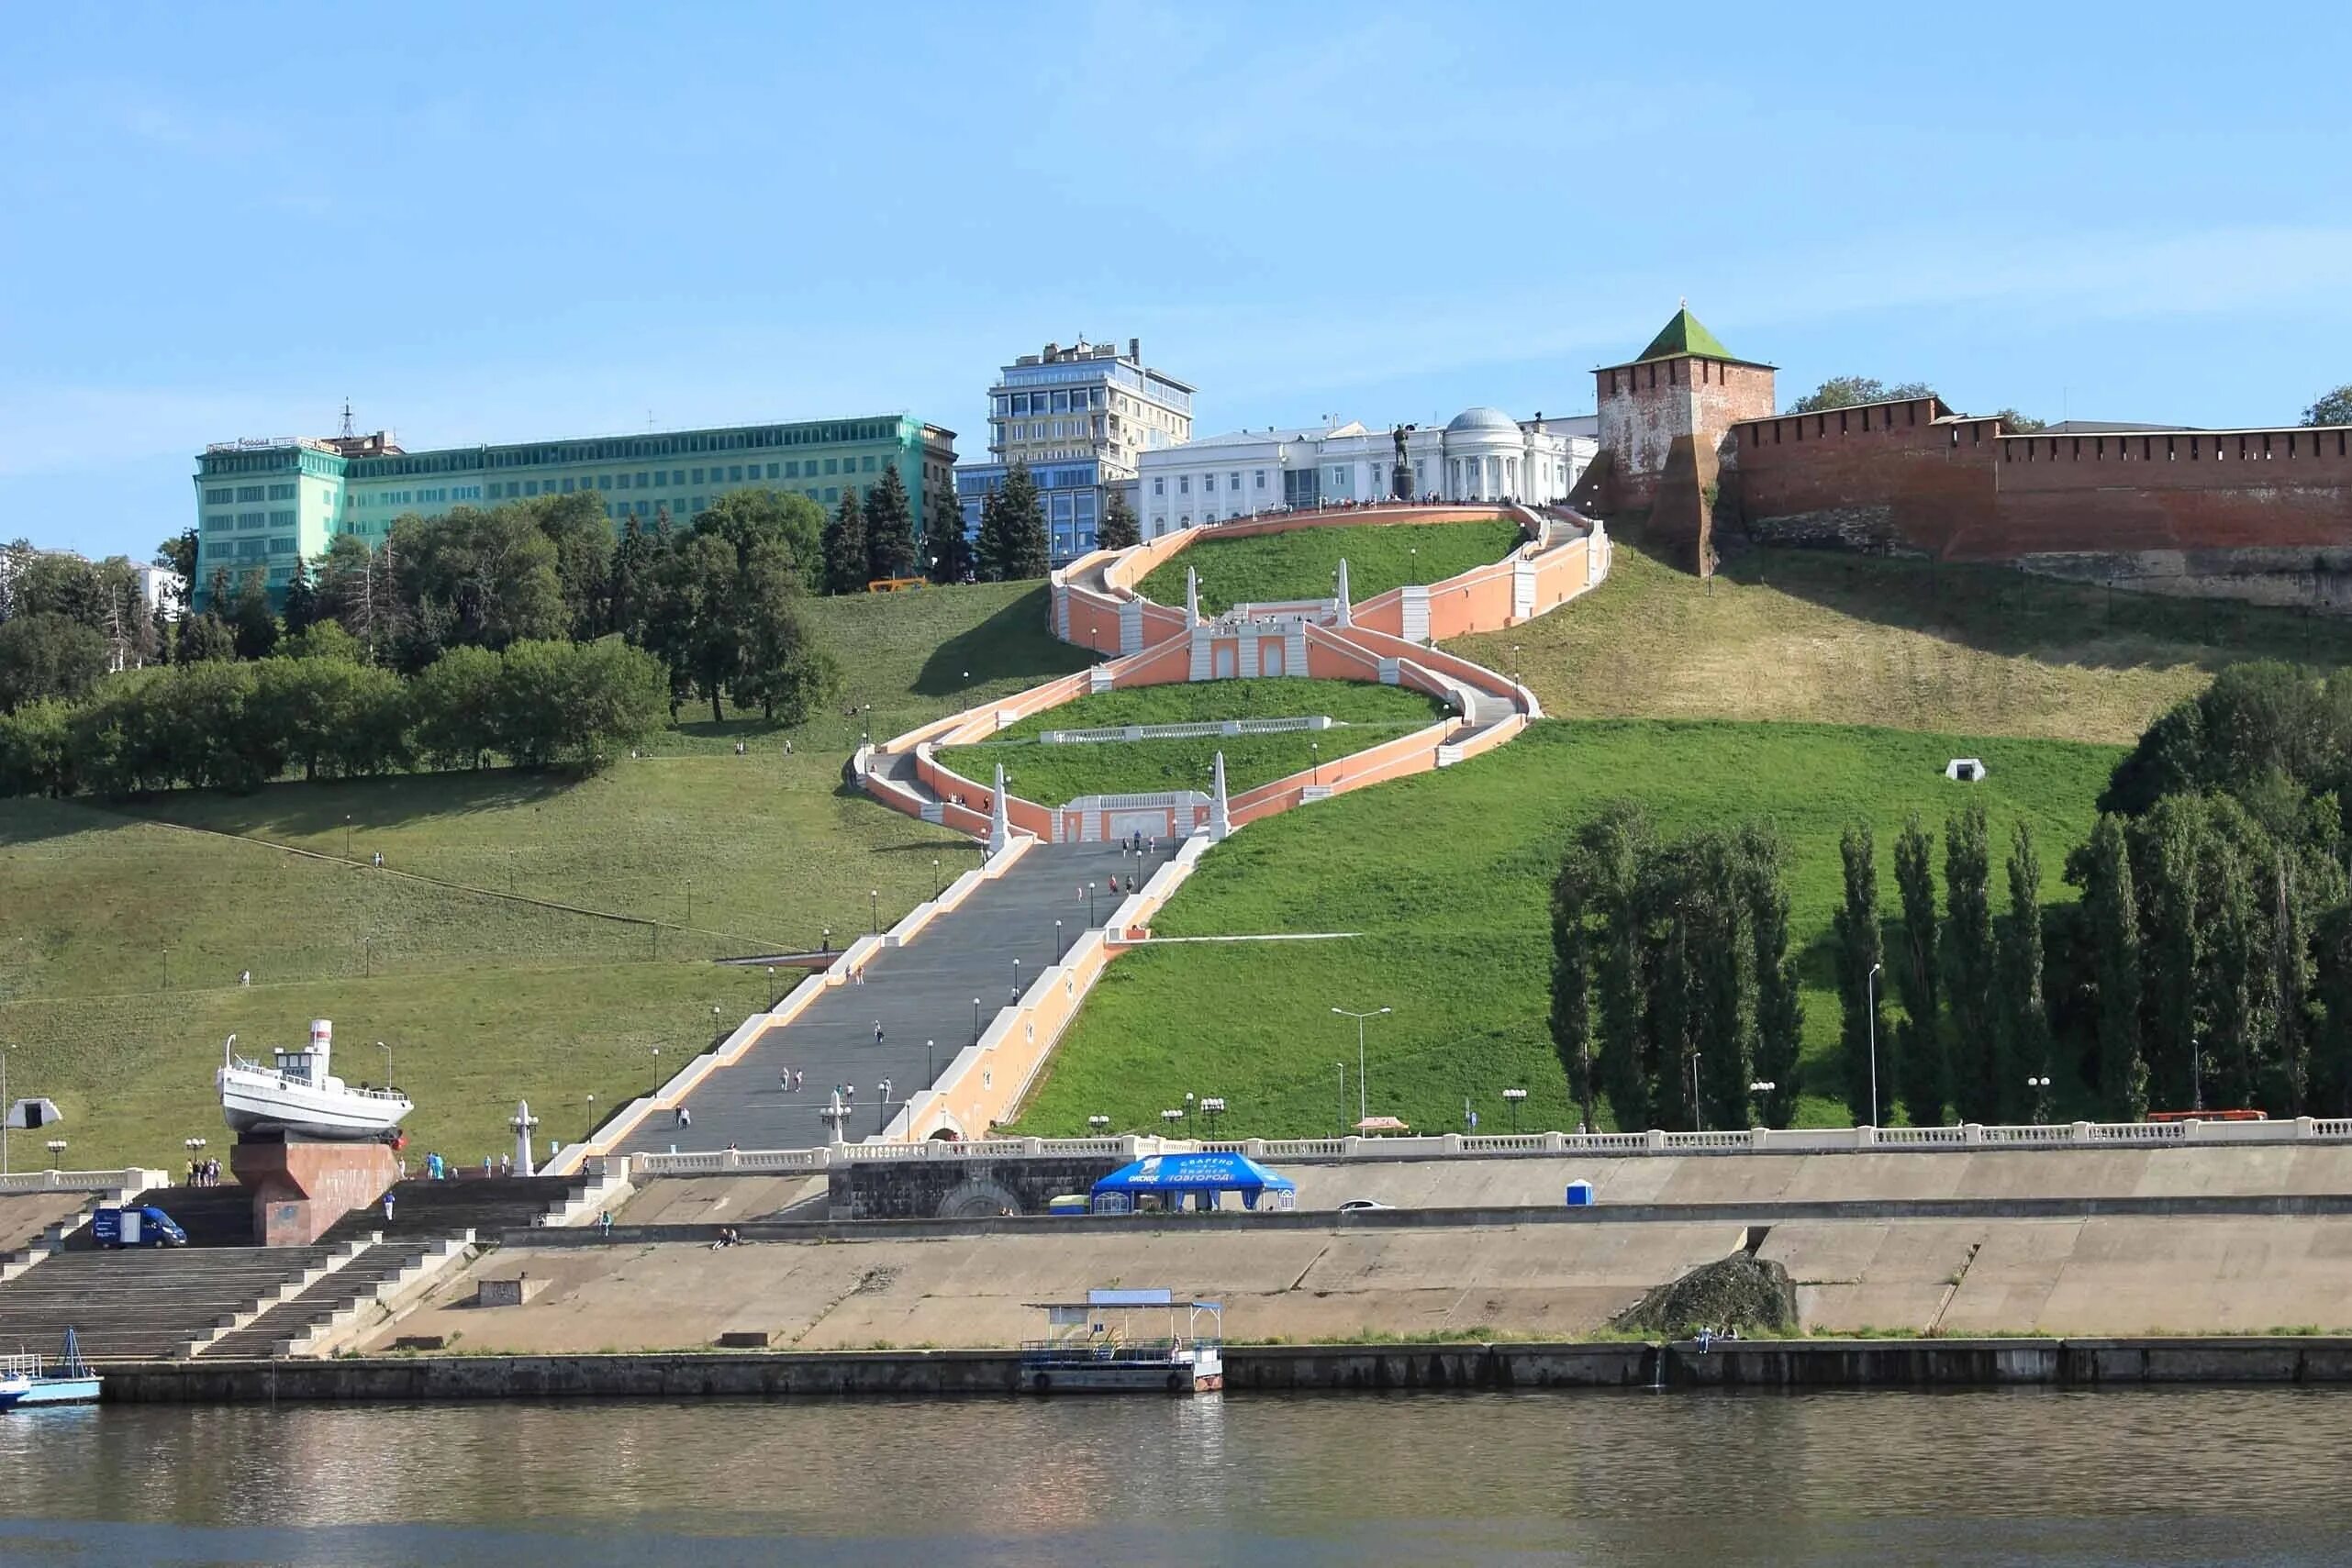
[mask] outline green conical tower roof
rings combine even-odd
[[[1686,306],[1681,307],[1637,358],[1637,362],[1684,355],[1692,355],[1725,360],[1735,358],[1713,334],[1693,317]]]

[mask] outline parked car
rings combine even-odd
[[[1342,1203],[1337,1211],[1341,1213],[1354,1213],[1392,1209],[1395,1206],[1366,1198],[1357,1198]]]

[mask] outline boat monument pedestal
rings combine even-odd
[[[311,1244],[346,1213],[375,1203],[400,1177],[398,1158],[385,1143],[318,1141],[291,1138],[282,1141],[240,1140],[231,1151],[230,1168],[237,1180],[252,1195],[255,1240],[264,1246],[299,1246]]]

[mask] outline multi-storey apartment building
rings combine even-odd
[[[1182,444],[1191,438],[1193,387],[1142,362],[1139,339],[1130,339],[1123,355],[1115,344],[1090,344],[1082,339],[1071,346],[1048,343],[1039,354],[1024,355],[1002,368],[989,393],[989,462],[966,463],[956,471],[956,487],[968,535],[976,536],[982,502],[1017,462],[1029,466],[1045,508],[1051,558],[1058,563],[1090,550],[1110,492],[1132,486],[1143,453]]]

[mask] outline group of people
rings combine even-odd
[[[742,1244],[742,1240],[737,1228],[730,1226],[722,1226],[718,1236],[711,1244],[710,1251],[734,1247]]]
[[[188,1162],[184,1184],[191,1187],[218,1186],[220,1178],[220,1166],[217,1158],[192,1160]]]

